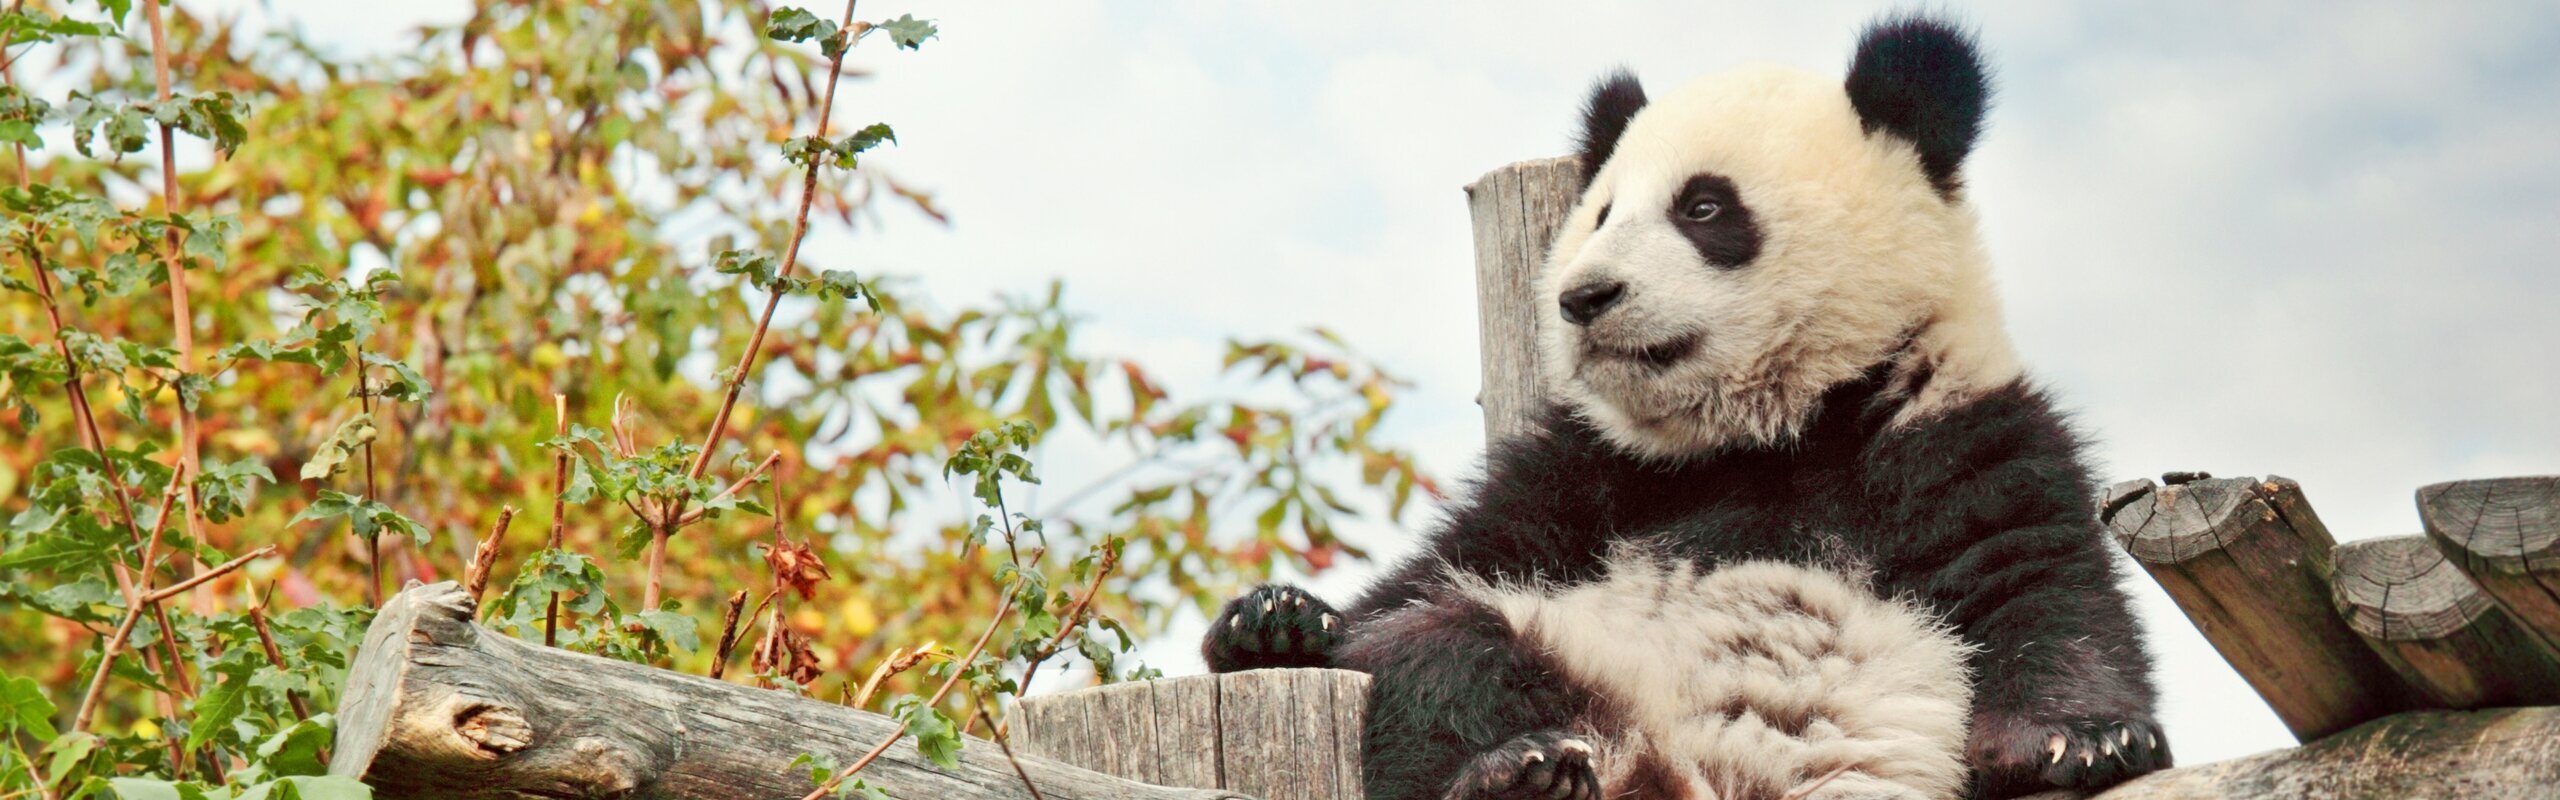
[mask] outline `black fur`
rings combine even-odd
[[[1757,259],[1762,245],[1763,234],[1733,182],[1722,175],[1702,173],[1691,177],[1677,193],[1666,212],[1674,224],[1689,240],[1707,263],[1721,269],[1738,269]],[[1700,201],[1715,203],[1720,207],[1712,217],[1703,221],[1688,219],[1687,210]]]
[[[1923,170],[1942,196],[1952,198],[1960,187],[1959,169],[1979,138],[1991,93],[1986,68],[1970,35],[1953,23],[1914,15],[1884,18],[1871,26],[1859,43],[1844,86],[1868,133],[1881,130],[1915,144]]]
[[[1213,672],[1221,673],[1253,669],[1325,666],[1343,628],[1339,614],[1327,603],[1297,588],[1268,583],[1229,603],[1212,623],[1217,634],[1203,638],[1202,655]]]
[[[1879,594],[1908,596],[1943,614],[1972,646],[1974,795],[1997,798],[2048,786],[2099,787],[2167,765],[2171,759],[2155,723],[2151,665],[2095,513],[2096,487],[2079,459],[2080,443],[2042,393],[2021,382],[1909,426],[1885,426],[1899,400],[1882,365],[1866,378],[1834,389],[1803,436],[1783,446],[1731,451],[1676,463],[1642,462],[1619,451],[1566,410],[1549,410],[1543,431],[1498,444],[1488,457],[1488,473],[1425,542],[1420,556],[1400,566],[1344,611],[1352,629],[1332,663],[1374,674],[1367,770],[1374,798],[1434,798],[1467,759],[1513,737],[1555,728],[1582,699],[1494,619],[1435,601],[1430,589],[1450,573],[1574,583],[1599,579],[1610,542],[1632,535],[1658,536],[1678,553],[1705,565],[1757,558],[1827,566],[1850,554],[1871,566]],[[2080,753],[2114,739],[2116,753],[2081,764]],[[2066,763],[2054,764],[2046,748],[2055,735],[2066,740]]]
[[[1586,189],[1610,156],[1632,117],[1648,103],[1647,96],[1636,78],[1625,69],[1617,69],[1605,76],[1594,87],[1584,108],[1582,132],[1578,144],[1580,160],[1580,188]]]

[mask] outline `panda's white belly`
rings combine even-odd
[[[1687,563],[1629,552],[1612,559],[1607,579],[1562,589],[1476,585],[1468,591],[1500,612],[1522,639],[1544,648],[1570,679],[1601,696],[1604,708],[1582,726],[1596,739],[1602,784],[1613,796],[1674,792],[1702,800],[1781,796],[1829,776],[1805,797],[1955,797],[1967,775],[1962,757],[1970,699],[1965,645],[1934,618],[1902,602],[1880,599],[1864,586],[1835,573],[1772,562],[1742,563],[1702,572]]]

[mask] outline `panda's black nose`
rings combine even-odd
[[[1558,300],[1563,317],[1569,322],[1578,326],[1587,326],[1621,301],[1625,296],[1626,285],[1622,281],[1610,280],[1599,280],[1585,283],[1563,292]]]

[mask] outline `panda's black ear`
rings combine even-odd
[[[1979,137],[1990,96],[1987,72],[1971,35],[1954,23],[1917,15],[1886,17],[1870,26],[1859,43],[1846,80],[1846,91],[1867,132],[1885,131],[1915,144],[1924,172],[1941,194],[1951,196],[1959,185],[1958,171]]]
[[[1629,121],[1649,101],[1634,75],[1621,67],[1604,76],[1594,87],[1585,105],[1582,131],[1579,143],[1581,189],[1586,189],[1613,152]]]

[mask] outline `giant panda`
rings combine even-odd
[[[1758,66],[1705,77],[1656,102],[1623,70],[1599,81],[1582,116],[1580,201],[1558,231],[1540,280],[1542,363],[1552,397],[1537,431],[1493,444],[1482,475],[1407,560],[1340,611],[1295,587],[1265,585],[1222,609],[1202,647],[1213,671],[1331,665],[1373,675],[1364,763],[1369,796],[1387,800],[2005,797],[2053,787],[2097,789],[2170,764],[2144,645],[2096,516],[2082,444],[2047,395],[2024,378],[2005,332],[1962,172],[1988,109],[1987,71],[1969,33],[1940,18],[1892,15],[1865,30],[1844,79]]]

